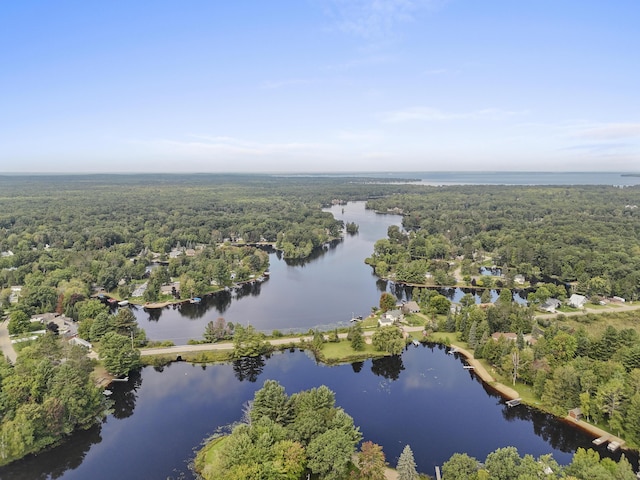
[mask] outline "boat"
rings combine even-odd
[[[603,435],[605,436],[602,436],[593,440],[592,443],[597,446],[602,445],[600,444],[606,443],[609,437],[608,435]]]
[[[130,303],[126,300],[122,300],[124,301],[119,301],[118,304],[121,308],[122,307],[126,306]]]
[[[195,297],[191,299],[190,298],[190,303],[195,304],[197,304],[201,302],[201,298],[199,297]]]
[[[363,319],[363,317],[361,316],[352,316],[351,320],[349,321],[354,322],[362,321]]]
[[[617,451],[620,447],[621,446],[619,442],[615,441],[611,441],[607,447],[608,450],[612,452],[613,452]]]

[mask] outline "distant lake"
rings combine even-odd
[[[640,185],[640,172],[636,171],[633,176],[623,176],[626,172],[515,172],[498,171],[494,172],[388,172],[382,173],[378,172],[326,175],[339,177],[356,176],[363,176],[381,179],[417,179],[422,183],[428,185],[572,185],[596,185],[625,186]]]

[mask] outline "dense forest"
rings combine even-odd
[[[237,276],[241,281],[267,268],[265,257],[253,245],[263,242],[281,249],[285,258],[303,258],[326,242],[342,235],[344,225],[320,209],[335,200],[363,199],[405,190],[407,186],[382,185],[355,179],[286,178],[265,176],[167,175],[113,175],[109,176],[21,176],[0,177],[0,287],[6,288],[12,285],[34,284],[26,293],[31,295],[35,287],[59,288],[61,283],[77,280],[88,286],[95,285],[112,292],[124,279],[127,285],[118,292],[125,299],[148,273],[145,269],[152,260],[168,261],[174,253],[204,252],[207,261],[181,258],[169,265],[169,276],[186,275],[196,285],[188,290],[201,294],[215,281],[222,286]],[[158,296],[157,290],[151,289],[144,300],[153,302]],[[241,250],[221,249],[225,246],[247,246]]]
[[[108,402],[91,376],[95,362],[89,359],[83,347],[73,346],[54,335],[49,333],[21,351],[15,365],[10,365],[4,358],[0,360],[0,380],[2,388],[0,395],[0,466],[54,444],[77,429],[86,429],[100,421],[107,412]]]
[[[347,233],[357,234],[357,224],[344,225],[321,208],[351,200],[368,200],[368,208],[402,214],[404,230],[391,226],[387,237],[378,241],[368,261],[378,275],[398,282],[422,285],[464,285],[503,289],[493,306],[476,307],[474,298],[464,298],[455,312],[446,298],[431,289],[414,289],[414,298],[430,318],[427,330],[450,332],[507,377],[529,386],[536,399],[548,409],[563,415],[568,408],[581,407],[585,416],[627,439],[631,445],[640,445],[640,340],[634,316],[609,320],[606,329],[594,328],[595,321],[587,314],[578,325],[561,316],[549,321],[535,320],[535,307],[550,297],[563,299],[572,293],[584,293],[594,300],[615,295],[636,301],[640,294],[640,188],[467,186],[429,187],[405,183],[385,184],[362,178],[239,176],[233,175],[98,175],[94,176],[0,176],[0,305],[9,320],[10,333],[21,334],[40,327],[31,322],[32,315],[56,312],[77,321],[78,335],[97,344],[102,364],[111,373],[119,376],[138,365],[137,347],[146,344],[146,336],[129,315],[110,315],[97,294],[143,303],[182,300],[261,277],[270,266],[265,248],[277,248],[286,259],[304,258],[320,246]],[[103,415],[106,403],[88,375],[94,365],[77,349],[58,344],[56,325],[47,325],[48,334],[22,348],[16,364],[0,364],[0,464],[55,443],[74,429],[87,427]],[[527,307],[515,305],[508,287],[525,286],[530,290]],[[481,267],[498,267],[503,275],[494,277],[479,275]],[[490,337],[497,332],[515,332],[517,341]],[[380,339],[393,345],[389,352],[396,352],[396,338]]]
[[[640,294],[640,187],[621,188],[602,186],[457,186],[453,187],[425,187],[421,193],[389,196],[368,201],[368,209],[402,213],[404,231],[391,227],[388,238],[379,240],[369,261],[380,275],[402,282],[421,284],[428,283],[427,278],[435,284],[445,285],[455,281],[453,269],[460,267],[463,274],[470,276],[482,266],[500,267],[505,277],[505,286],[513,288],[515,275],[523,275],[531,285],[540,281],[573,284],[577,293],[604,296],[613,295],[635,300]]]

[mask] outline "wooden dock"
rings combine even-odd
[[[435,468],[436,480],[441,480],[440,466],[435,466]]]
[[[607,443],[610,437],[609,435],[604,435],[602,436],[597,438],[592,441],[593,444],[597,446],[604,444],[602,443]]]

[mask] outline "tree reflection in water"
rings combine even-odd
[[[371,370],[375,375],[383,377],[390,380],[396,380],[400,377],[400,372],[405,369],[402,359],[402,356],[398,355],[392,355],[386,357],[378,358],[372,360],[372,365]]]
[[[130,372],[128,382],[118,383],[112,384],[111,388],[112,394],[110,398],[113,402],[112,409],[112,415],[118,419],[123,419],[131,416],[134,412],[138,395],[138,391],[142,385],[142,378],[140,370],[137,370]]]
[[[255,357],[243,357],[237,360],[233,361],[233,370],[237,379],[240,381],[256,382],[263,370],[265,365],[265,360],[263,356],[259,356]]]
[[[76,431],[57,447],[37,454],[37,461],[33,461],[36,456],[30,455],[5,467],[0,467],[0,478],[16,480],[45,480],[58,478],[70,470],[74,470],[82,464],[86,455],[94,444],[99,444],[102,440],[101,433],[102,425],[96,425],[87,430]]]
[[[365,362],[360,361],[359,362],[355,362],[351,363],[352,368],[354,372],[354,373],[358,373],[362,370],[364,363]]]

